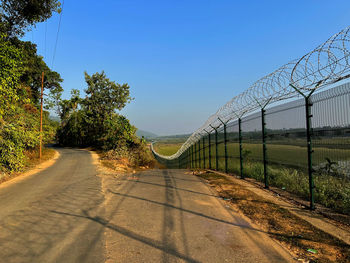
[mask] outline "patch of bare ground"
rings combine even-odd
[[[0,184],[4,184],[6,182],[11,181],[11,182],[15,181],[20,180],[25,177],[36,173],[43,169],[44,169],[54,164],[56,160],[57,160],[59,156],[58,152],[51,148],[43,148],[42,154],[42,158],[40,160],[38,150],[33,150],[27,151],[25,152],[26,160],[25,165],[22,171],[18,172],[6,173],[0,173]]]
[[[253,187],[246,186],[236,183],[234,178],[227,176],[206,172],[196,173],[196,175],[204,179],[217,191],[218,195],[228,202],[231,207],[249,219],[251,223],[267,233],[273,238],[278,241],[292,253],[299,261],[306,262],[350,262],[350,246],[344,242],[325,232],[317,228],[308,222],[297,216],[288,210],[255,193]]]

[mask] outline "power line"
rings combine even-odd
[[[58,28],[56,38],[54,50],[53,55],[52,64],[51,68],[53,71],[53,69],[56,53],[58,41],[58,38],[60,30],[62,17],[63,10],[64,4],[64,0],[62,2],[62,7],[59,20]]]
[[[47,20],[45,23],[45,38],[44,42],[45,40],[44,45],[44,57],[46,57],[47,42]]]

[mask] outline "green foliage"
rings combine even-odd
[[[125,145],[131,147],[135,145],[136,138],[135,134],[136,132],[136,128],[130,124],[129,120],[123,116],[115,114],[113,114],[112,118],[105,120],[104,125],[104,131],[97,144],[98,145],[107,150],[109,149],[113,149],[120,146]]]
[[[88,87],[85,91],[87,95],[84,99],[80,98],[78,90],[72,90],[70,100],[61,100],[59,104],[60,108],[61,126],[58,131],[58,137],[60,145],[73,146],[92,146],[104,150],[103,158],[111,160],[121,158],[127,158],[133,166],[149,166],[153,161],[150,151],[146,149],[145,141],[135,136],[136,128],[130,124],[129,120],[123,116],[116,113],[117,110],[121,110],[126,104],[132,100],[129,93],[129,88],[128,84],[119,84],[112,81],[107,78],[104,72],[100,73],[96,73],[90,76],[85,72],[85,77]]]
[[[34,25],[37,22],[41,22],[50,17],[53,11],[58,10],[60,4],[55,0],[42,0],[26,1],[5,0],[0,2],[0,69],[0,170],[7,172],[18,171],[24,166],[25,160],[25,151],[34,149],[38,147],[40,135],[39,130],[39,123],[40,117],[38,108],[39,96],[39,91],[41,88],[41,73],[45,72],[44,88],[49,89],[59,97],[62,90],[60,83],[62,80],[57,72],[51,71],[44,61],[42,57],[37,55],[36,45],[32,43],[19,40],[15,35],[21,35],[26,27]],[[44,131],[42,135],[44,143],[51,142],[55,135],[57,127],[57,123],[49,120],[49,114],[44,111],[43,122],[43,129]]]
[[[104,72],[94,74],[90,76],[85,71],[85,79],[88,87],[85,91],[87,95],[85,99],[79,97],[79,91],[75,90],[72,91],[72,96],[70,100],[62,100],[60,103],[60,114],[63,126],[59,129],[58,136],[60,144],[64,145],[79,146],[93,146],[108,150],[124,145],[131,148],[135,143],[136,138],[135,134],[136,130],[125,117],[116,113],[117,110],[121,110],[131,99],[129,95],[129,88],[128,84],[118,84],[108,79]]]
[[[85,71],[85,80],[88,86],[89,87],[85,90],[87,97],[84,103],[88,110],[93,114],[97,114],[100,120],[101,116],[103,118],[113,113],[117,110],[120,110],[124,108],[126,104],[132,100],[130,96],[128,84],[119,84],[109,80],[103,71],[100,73],[96,73],[90,76]]]
[[[25,93],[22,92],[23,95],[29,97],[35,104],[39,103],[42,79],[42,74],[44,71],[44,88],[46,91],[50,90],[50,98],[49,102],[58,103],[52,99],[55,97],[52,95],[56,95],[56,100],[60,97],[63,90],[60,84],[63,80],[61,79],[60,74],[52,70],[48,67],[44,61],[42,56],[37,56],[37,50],[36,45],[30,42],[25,42],[15,38],[11,39],[11,40],[12,45],[16,46],[21,51],[22,55],[21,62],[22,60],[22,70],[19,82],[20,81],[24,87],[28,87]]]
[[[0,69],[1,67],[0,76],[0,122],[3,117],[5,113],[9,108],[13,108],[13,105],[18,101],[17,88],[22,70],[22,65],[21,60],[22,56],[20,50],[12,45],[9,41],[6,40],[6,34],[0,34]]]
[[[0,17],[1,26],[0,29],[12,35],[17,35],[22,36],[27,28],[32,26],[39,22],[42,22],[46,20],[51,17],[53,12],[60,12],[60,2],[56,0],[30,0],[32,1],[24,0],[2,0],[0,3],[1,16]]]

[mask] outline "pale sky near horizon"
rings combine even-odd
[[[293,59],[299,58],[326,40],[332,35],[350,25],[350,1],[303,0],[287,1],[251,1],[161,0],[153,1],[129,0],[73,1],[65,0],[56,54],[53,69],[59,72],[63,79],[64,97],[68,98],[72,88],[83,90],[86,86],[83,72],[86,70],[90,74],[104,70],[109,78],[119,83],[129,83],[131,94],[136,99],[126,106],[121,113],[127,116],[135,127],[161,135],[191,133],[199,127],[221,106],[233,97],[246,89],[257,80]],[[38,45],[38,53],[44,56],[46,62],[51,68],[59,15],[55,14],[47,23],[39,24],[35,29],[25,35],[25,39],[32,41]]]

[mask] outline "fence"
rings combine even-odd
[[[350,213],[350,113],[350,84],[345,84],[320,92],[321,88],[328,87],[349,77],[350,66],[348,58],[350,54],[348,46],[350,42],[349,27],[333,36],[324,43],[298,60],[292,61],[256,82],[247,90],[232,99],[207,120],[205,124],[192,134],[177,153],[172,156],[162,156],[153,151],[158,161],[172,168],[206,168],[239,174],[242,178],[252,177],[265,183],[266,188],[273,185],[294,193],[310,201],[310,208],[314,209],[315,201],[345,213]],[[282,100],[290,100],[282,104]]]

